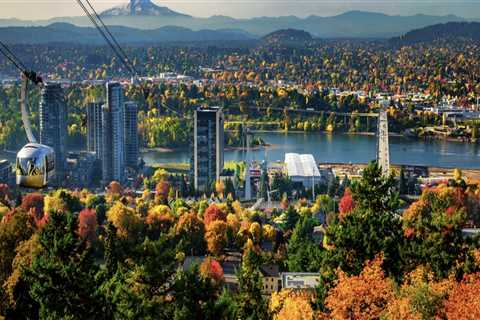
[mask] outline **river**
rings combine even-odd
[[[264,132],[254,134],[272,146],[252,151],[252,160],[262,160],[266,158],[270,161],[283,161],[285,153],[292,152],[313,154],[317,162],[350,163],[365,163],[375,158],[376,146],[376,137],[374,136],[340,134],[330,135],[323,133],[294,133]],[[396,164],[425,165],[424,166],[480,169],[480,145],[440,140],[425,141],[421,140],[412,140],[400,137],[390,137],[390,145],[391,163]],[[141,153],[147,164],[178,162],[188,162],[190,158],[189,151],[185,149],[166,152],[151,150]],[[243,152],[238,150],[226,150],[225,155],[225,161],[234,160],[239,161],[243,159]],[[14,161],[14,154],[10,153],[0,152],[0,159],[5,158]]]
[[[272,146],[258,150],[252,151],[252,160],[262,160],[266,158],[270,161],[283,161],[285,153],[291,152],[300,153],[309,153],[313,154],[317,162],[350,163],[366,163],[376,158],[376,136],[338,134],[332,135],[321,133],[296,133],[264,132],[254,134]],[[454,167],[480,169],[480,145],[440,140],[425,141],[421,140],[413,140],[401,137],[390,137],[390,147],[391,163],[398,164],[421,165],[439,167]],[[149,163],[188,162],[190,156],[188,150],[169,152],[160,152],[151,150],[143,154],[144,160]],[[234,160],[238,161],[243,159],[243,151],[235,150],[226,150],[225,155],[225,161]]]

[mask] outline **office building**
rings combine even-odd
[[[101,159],[101,148],[103,132],[102,127],[102,108],[103,102],[94,102],[87,105],[87,150],[90,152],[95,152],[96,159]]]
[[[119,83],[115,82],[110,82],[106,84],[106,102],[102,109],[102,144],[101,149],[102,173],[102,180],[105,185],[114,180],[123,183],[125,175],[125,108],[123,94],[123,89]]]
[[[73,188],[77,188],[92,187],[97,185],[100,181],[99,173],[100,169],[100,162],[97,157],[95,153],[87,151],[88,152],[72,152],[68,153],[67,158],[67,178],[68,186]]]
[[[66,156],[67,121],[67,110],[63,90],[59,83],[46,83],[41,92],[40,109],[40,143],[48,146],[54,149],[55,155],[55,168],[57,180],[58,183],[62,183],[65,178]]]
[[[193,139],[191,165],[191,177],[193,180],[195,189],[199,191],[207,191],[212,184],[219,179],[224,165],[224,116],[221,108],[215,107],[201,108],[195,110],[194,117]]]
[[[130,101],[125,103],[125,130],[124,128],[125,136],[125,165],[130,168],[136,168],[138,163],[139,153],[138,128],[137,120],[138,108],[136,103]]]

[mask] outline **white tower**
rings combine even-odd
[[[388,118],[386,110],[382,110],[379,115],[377,133],[377,163],[381,168],[384,176],[388,176],[390,173],[390,159],[389,148],[388,125]]]

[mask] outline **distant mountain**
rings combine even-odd
[[[312,40],[311,34],[307,32],[302,30],[290,29],[283,29],[281,30],[275,31],[263,37],[262,40],[267,43],[272,44],[278,43],[285,44],[298,44],[306,42]]]
[[[450,22],[443,24],[438,24],[419,29],[413,30],[399,37],[391,39],[391,42],[404,45],[425,42],[429,42],[441,39],[458,39],[460,38],[476,40],[480,40],[480,22]]]
[[[246,32],[235,30],[203,30],[195,31],[185,28],[173,26],[168,26],[152,30],[143,30],[125,27],[113,26],[108,28],[119,42],[124,44],[170,42],[222,41],[229,40],[251,40],[256,38]],[[10,27],[0,28],[0,40],[7,43],[24,44],[67,43],[94,44],[105,44],[104,40],[95,28],[85,27],[79,27],[65,23],[56,23],[45,27]]]
[[[312,38],[311,34],[303,30],[293,29],[281,29],[268,34],[262,38],[265,41],[307,41],[312,39]]]
[[[180,14],[167,15],[147,15],[127,14],[128,10],[121,11],[127,15],[114,15],[110,9],[103,13],[103,21],[109,25],[129,27],[139,29],[156,29],[166,26],[176,26],[195,30],[212,29],[210,30],[227,29],[241,30],[259,36],[263,36],[280,29],[295,29],[307,31],[314,37],[327,38],[389,38],[399,36],[411,30],[422,28],[431,25],[450,22],[466,22],[464,18],[451,15],[443,16],[416,15],[410,16],[391,16],[380,13],[353,11],[330,17],[311,16],[303,18],[293,16],[275,17],[260,17],[248,19],[239,19],[223,16],[214,16],[207,18],[198,18]],[[25,21],[8,19],[0,21],[0,26],[45,26],[57,22],[65,22],[74,24],[78,26],[91,26],[91,22],[85,17],[65,17],[41,21]],[[133,3],[142,9],[138,12],[148,12],[151,5],[158,7],[149,1],[144,0]]]
[[[190,16],[176,12],[166,7],[157,6],[150,0],[129,0],[131,1],[127,4],[115,7],[107,10],[101,13],[101,17],[122,16],[145,16],[178,17],[190,17]]]

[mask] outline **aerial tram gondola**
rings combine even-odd
[[[16,182],[18,186],[29,188],[45,188],[55,175],[55,155],[54,151],[51,147],[37,143],[37,141],[32,131],[29,116],[28,107],[28,86],[29,82],[39,85],[43,84],[42,78],[32,71],[27,70],[23,64],[9,49],[6,45],[0,42],[0,52],[21,71],[22,77],[22,82],[20,102],[21,113],[23,125],[29,142],[18,152],[16,160]]]

